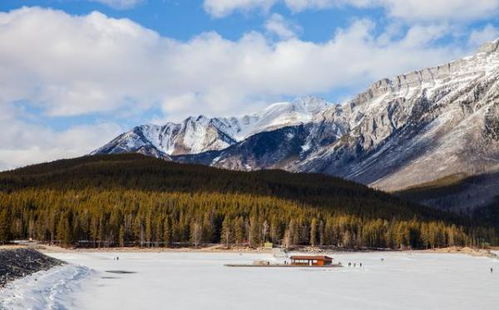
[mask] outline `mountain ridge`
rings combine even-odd
[[[300,97],[290,102],[281,102],[275,103],[256,113],[235,117],[215,117],[209,118],[203,115],[191,116],[178,123],[168,122],[162,126],[152,124],[137,126],[130,131],[124,133],[102,147],[92,152],[91,155],[105,153],[111,154],[129,152],[136,152],[152,156],[156,153],[161,155],[156,157],[167,159],[172,155],[194,154],[203,152],[223,149],[259,132],[275,130],[286,126],[299,124],[311,121],[316,113],[320,113],[329,103],[320,98],[308,96],[309,97]],[[140,148],[147,146],[154,148],[156,152],[141,152]]]
[[[222,146],[204,148],[204,152],[192,152],[193,148],[182,152],[173,152],[165,159],[183,162],[198,163],[223,168],[243,170],[280,169],[296,172],[314,172],[335,175],[387,191],[396,191],[458,173],[473,175],[499,171],[499,39],[485,44],[473,55],[446,64],[402,74],[390,79],[382,79],[372,84],[368,89],[342,105],[318,104],[320,108],[290,122],[281,121],[277,127],[267,126],[231,141]],[[312,97],[306,97],[310,102],[321,101]],[[271,116],[278,119],[279,114]],[[135,152],[127,148],[126,152]],[[107,153],[99,150],[95,153]]]

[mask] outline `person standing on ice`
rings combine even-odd
[[[491,266],[490,271],[492,274],[493,272],[493,268]]]

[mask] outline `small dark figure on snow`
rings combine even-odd
[[[492,274],[493,272],[493,268],[491,266],[490,271]]]
[[[359,263],[359,266],[362,267],[362,263]]]
[[[348,264],[349,268],[351,266],[351,262],[349,262]]]

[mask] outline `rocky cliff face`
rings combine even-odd
[[[475,174],[497,169],[499,161],[499,150],[497,126],[499,121],[499,60],[498,41],[485,46],[475,55],[444,65],[402,75],[390,80],[383,80],[376,83],[367,90],[345,105],[344,112],[349,121],[347,133],[336,143],[325,149],[320,149],[304,161],[297,164],[297,170],[318,171],[342,176],[386,190],[395,190],[456,173]]]
[[[273,105],[268,110],[255,115],[238,118],[206,119],[203,124],[210,124],[219,122],[224,125],[213,125],[209,135],[208,129],[192,139],[193,143],[184,143],[171,148],[157,148],[175,160],[183,162],[195,162],[224,168],[247,170],[277,168],[293,171],[324,173],[343,177],[389,191],[394,191],[454,174],[476,175],[499,170],[499,39],[486,44],[474,55],[439,66],[409,73],[376,82],[371,87],[343,105],[328,105],[324,102],[310,97],[290,103]],[[156,134],[146,139],[127,137],[126,141],[135,140],[145,144],[157,145]],[[120,152],[128,148],[120,146],[126,142],[113,143]],[[185,132],[183,123],[178,132]],[[201,143],[200,147],[192,146]]]

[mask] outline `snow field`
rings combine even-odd
[[[75,252],[49,254],[75,265],[56,268],[43,274],[45,287],[37,291],[32,288],[32,276],[15,282],[15,293],[27,299],[7,303],[2,302],[6,309],[17,309],[24,302],[24,309],[245,309],[298,309],[318,307],[332,309],[496,309],[499,304],[499,260],[458,254],[430,254],[403,252],[341,253],[332,255],[336,262],[340,261],[347,267],[330,269],[284,268],[232,268],[223,266],[228,263],[250,263],[254,260],[274,260],[270,254],[208,253],[159,253]],[[38,296],[52,291],[51,303]],[[348,267],[348,262],[355,263],[357,267]],[[489,272],[491,267],[495,269],[494,273]],[[74,270],[87,270],[79,273]],[[359,267],[361,261],[364,267]]]

